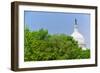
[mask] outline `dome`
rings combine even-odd
[[[74,31],[71,35],[78,43],[79,47],[80,47],[84,50],[86,50],[85,38],[84,37],[78,30],[77,20],[75,19]]]
[[[85,40],[82,34],[78,32],[73,32],[71,36],[77,41],[79,45],[83,45],[85,44]],[[82,46],[80,46],[80,47],[81,47]]]

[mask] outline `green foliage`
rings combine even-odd
[[[36,31],[31,31],[27,28],[25,28],[24,33],[25,31],[24,40],[24,60],[27,61],[39,61],[54,60],[63,60],[67,59],[65,60],[70,59],[83,59],[90,58],[90,52],[89,48],[88,50],[83,50],[79,47],[77,42],[70,36],[63,34],[54,34],[52,35],[48,33],[48,30],[41,29]]]

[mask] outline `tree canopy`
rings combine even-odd
[[[83,59],[90,58],[90,51],[89,49],[85,50],[82,50],[82,48],[78,46],[78,42],[73,39],[74,38],[70,36],[65,34],[50,34],[47,32],[49,31],[42,28],[39,30],[34,31],[30,30],[28,29],[30,28],[25,28],[24,33],[24,60],[27,61],[39,61],[54,60],[60,60],[75,59]]]

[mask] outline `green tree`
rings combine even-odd
[[[44,30],[42,27],[40,30],[33,31],[31,30],[28,29],[30,28],[25,28],[24,33],[25,31],[24,36],[24,60],[27,61],[38,61],[53,60],[63,60],[67,59],[65,60],[70,59],[83,59],[90,58],[90,52],[89,48],[88,50],[82,50],[78,45],[78,44],[72,37],[65,34],[52,34],[52,35],[48,33],[48,30]]]

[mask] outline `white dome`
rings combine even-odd
[[[77,41],[78,41],[78,44],[85,44],[85,40],[81,33],[77,32],[73,32],[71,36]]]
[[[80,46],[83,50],[87,50],[86,49],[85,39],[81,33],[79,33],[78,28],[77,20],[75,19],[74,31],[71,36],[78,42],[79,48]]]

